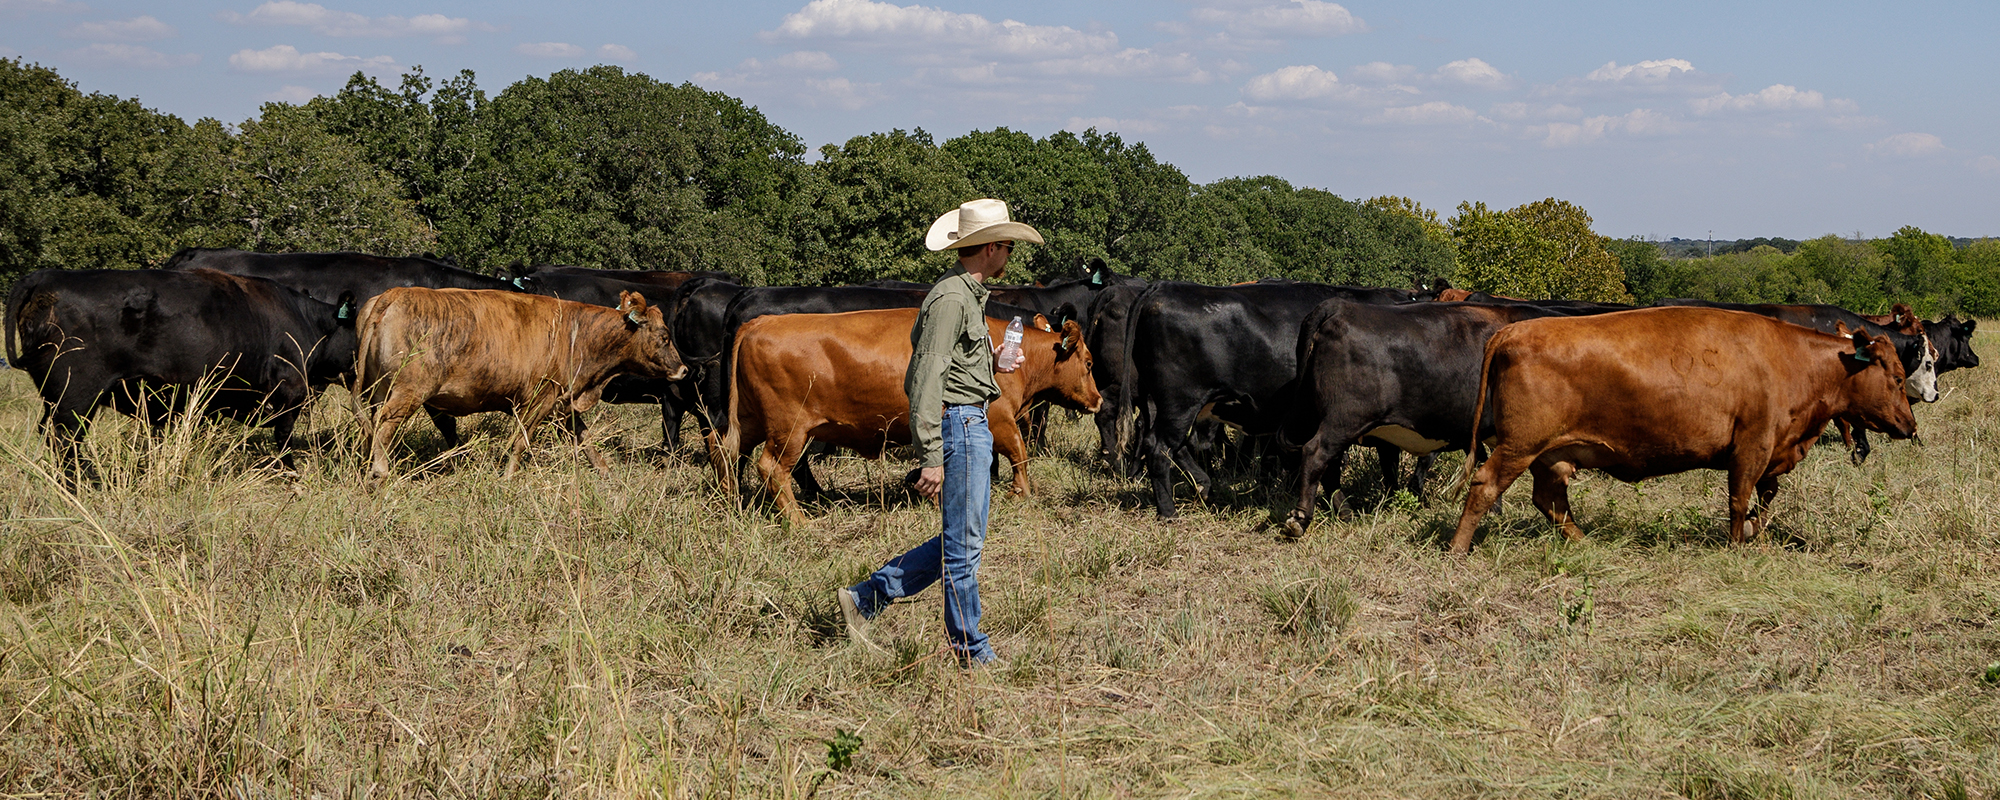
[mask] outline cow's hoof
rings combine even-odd
[[[1290,540],[1296,540],[1302,538],[1307,530],[1307,522],[1294,515],[1286,518],[1283,523],[1283,538]]]

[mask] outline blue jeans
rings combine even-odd
[[[944,579],[945,623],[948,640],[963,662],[978,663],[996,658],[984,634],[977,629],[980,615],[977,575],[991,500],[991,471],[994,460],[993,441],[983,406],[946,406],[943,419],[944,472],[940,500],[944,532],[894,559],[852,588],[863,616],[872,618],[896,599],[911,596]]]

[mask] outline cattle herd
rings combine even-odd
[[[1820,305],[1738,305],[1675,299],[1644,308],[1572,301],[1526,301],[1450,289],[1400,290],[1269,280],[1230,286],[1140,280],[1093,262],[1046,285],[993,288],[986,313],[994,334],[1015,317],[1031,321],[1024,368],[1005,376],[990,415],[997,450],[1013,463],[1013,493],[1028,492],[1027,455],[1051,404],[1096,415],[1100,459],[1120,476],[1144,468],[1159,517],[1174,518],[1179,478],[1208,494],[1220,423],[1271,442],[1300,499],[1283,523],[1293,536],[1310,527],[1323,487],[1334,513],[1347,513],[1340,478],[1349,447],[1376,448],[1386,484],[1423,498],[1431,464],[1441,450],[1492,451],[1467,460],[1468,492],[1452,549],[1468,551],[1480,517],[1523,471],[1533,474],[1533,503],[1568,536],[1577,536],[1565,486],[1577,469],[1598,469],[1626,481],[1705,467],[1727,472],[1732,539],[1756,536],[1759,511],[1831,421],[1852,437],[1854,459],[1868,455],[1867,430],[1905,439],[1916,432],[1910,403],[1936,400],[1938,375],[1977,364],[1971,319],[1920,320],[1903,305],[1878,318]],[[758,473],[782,513],[802,517],[794,492],[818,493],[809,458],[814,443],[875,455],[910,438],[901,379],[911,353],[909,331],[927,286],[897,282],[835,287],[744,287],[726,273],[540,268],[497,279],[423,257],[187,249],[156,270],[36,271],[17,282],[6,303],[8,362],[29,373],[46,405],[41,424],[66,480],[93,479],[94,469],[78,446],[95,411],[106,404],[155,428],[187,407],[271,426],[279,464],[293,465],[295,419],[318,390],[338,382],[352,391],[371,483],[388,476],[398,425],[422,408],[454,446],[457,415],[506,410],[518,418],[506,469],[511,474],[539,422],[560,418],[602,473],[606,460],[583,437],[582,413],[601,401],[660,405],[663,448],[680,452],[682,421],[691,414],[722,485],[734,494],[747,456],[761,443]],[[1401,454],[1417,456],[1405,484]]]

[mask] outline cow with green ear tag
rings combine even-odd
[[[370,480],[375,483],[389,475],[389,451],[399,424],[419,409],[450,416],[505,410],[519,418],[505,473],[512,476],[537,424],[550,416],[561,416],[600,474],[609,474],[605,457],[585,439],[581,414],[596,405],[610,379],[623,374],[678,381],[686,373],[661,310],[636,291],[622,292],[616,309],[516,292],[445,289],[400,288],[388,290],[367,304],[360,322],[354,386],[363,430],[363,454],[372,453]]]

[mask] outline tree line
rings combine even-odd
[[[1931,305],[1972,310],[1972,281],[1949,277],[1995,266],[1965,256],[1989,245],[1935,251],[1920,231],[1889,246],[1814,240],[1783,259],[1833,252],[1865,261],[1878,282],[1873,293],[1852,287],[1856,274],[1831,275],[1819,261],[1773,272],[1765,248],[1695,262],[1663,259],[1649,243],[1600,237],[1585,209],[1554,198],[1502,211],[1466,202],[1448,220],[1404,197],[1353,200],[1268,175],[1197,184],[1140,143],[1092,130],[1041,137],[999,127],[937,142],[924,130],[864,134],[810,153],[799,139],[735,97],[604,66],[523,79],[489,97],[468,70],[440,82],[413,68],[393,88],[357,72],[339,93],[300,104],[271,103],[237,126],[206,118],[190,124],[129,99],[85,92],[46,67],[0,58],[0,281],[40,268],[147,267],[191,246],[277,251],[354,250],[393,255],[431,253],[489,273],[517,264],[728,271],[756,284],[834,284],[890,278],[929,280],[950,258],[923,250],[922,232],[937,214],[975,196],[1002,197],[1048,241],[1016,253],[1016,274],[1052,278],[1094,258],[1130,275],[1218,283],[1273,277],[1380,286],[1456,285],[1511,295],[1616,301],[1671,296],[1778,299],[1784,290],[1860,307],[1911,289],[1936,295]],[[1821,279],[1808,291],[1782,285],[1794,271]],[[1992,290],[1976,296],[2000,303],[2000,277]]]

